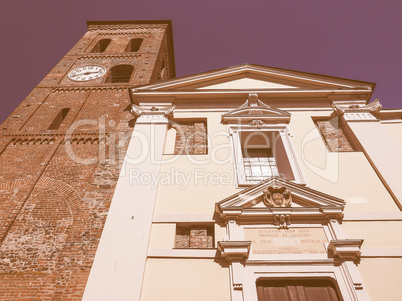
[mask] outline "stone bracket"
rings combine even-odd
[[[338,240],[331,240],[328,246],[328,253],[329,257],[331,257],[341,261],[352,261],[356,263],[359,262],[361,255],[361,246],[363,242],[363,239],[342,239]]]
[[[218,244],[218,249],[222,256],[224,258],[229,262],[239,262],[247,259],[248,258],[251,245],[251,241],[219,241]]]
[[[332,206],[334,207],[328,206],[326,207],[321,207],[320,210],[327,218],[328,220],[332,220],[334,219],[340,222],[342,221],[344,216],[343,211],[343,205],[342,207]]]

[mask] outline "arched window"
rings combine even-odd
[[[141,38],[134,38],[133,40],[132,38],[126,48],[126,52],[135,52],[139,51],[140,48],[143,41],[143,39]]]
[[[111,41],[111,39],[102,39],[100,40],[99,40],[91,51],[93,53],[100,53],[104,52],[110,43]]]
[[[69,108],[65,108],[61,110],[60,111],[58,114],[55,118],[51,125],[49,126],[48,130],[54,130],[58,129],[61,124],[70,110]]]
[[[107,78],[105,82],[110,83],[116,83],[129,82],[130,79],[134,69],[135,68],[131,65],[118,65],[113,67],[112,67]]]

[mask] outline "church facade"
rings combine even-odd
[[[384,110],[378,100],[370,101],[375,84],[366,82],[250,64],[244,64],[175,79],[172,30],[170,21],[88,22],[88,32],[32,92],[3,124],[0,145],[0,240],[0,299],[43,300],[237,300],[399,300],[398,273],[402,268],[402,190],[398,176],[402,166],[402,109]]]

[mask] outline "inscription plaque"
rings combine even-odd
[[[328,242],[328,241],[323,228],[297,228],[285,229],[263,228],[250,228],[245,230],[245,239],[251,241],[251,250],[252,254],[321,254],[326,253],[324,243]]]

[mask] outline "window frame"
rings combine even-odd
[[[278,169],[275,156],[273,154],[271,147],[264,147],[252,145],[252,146],[242,148],[243,164],[245,169],[245,173],[246,181],[260,181],[273,176],[279,176]],[[264,168],[271,175],[269,176],[264,176]],[[260,173],[255,173],[258,168]],[[249,175],[247,171],[247,170],[249,170]]]
[[[261,181],[247,181],[245,173],[244,160],[242,151],[243,147],[240,136],[241,134],[250,133],[258,131],[266,133],[272,133],[277,132],[279,138],[283,145],[285,153],[287,157],[293,177],[292,181],[305,185],[306,181],[292,144],[289,131],[287,124],[267,124],[259,128],[241,125],[229,125],[229,133],[232,149],[232,155],[235,171],[235,182],[237,188],[254,185]]]

